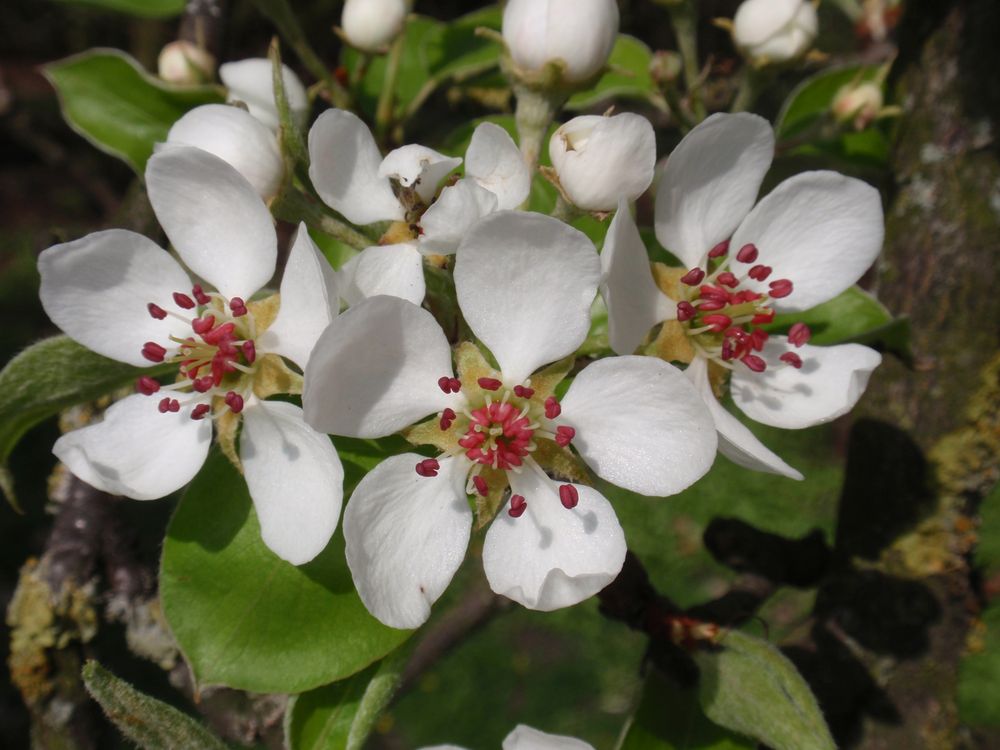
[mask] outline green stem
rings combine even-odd
[[[331,215],[324,205],[307,195],[293,188],[289,188],[274,201],[271,208],[276,217],[291,223],[303,221],[309,226],[313,227],[356,249],[361,250],[376,244],[376,240],[371,239],[339,219]]]
[[[346,745],[346,750],[360,750],[371,733],[378,719],[391,701],[399,686],[402,673],[409,659],[413,646],[412,642],[401,647],[383,659],[375,675],[367,686],[351,725]]]
[[[515,84],[515,92],[517,99],[515,119],[521,153],[532,174],[537,169],[545,138],[558,110],[566,100],[566,96],[538,90]]]
[[[566,223],[570,223],[575,219],[582,215],[583,212],[564,198],[562,194],[558,194],[555,206],[550,214],[554,218],[558,219]]]
[[[770,75],[764,71],[755,67],[751,64],[747,63],[742,70],[738,90],[730,108],[731,113],[749,111],[755,103],[760,93],[770,79]]]
[[[393,108],[395,101],[395,93],[405,41],[405,28],[393,43],[388,55],[385,74],[377,105],[375,120],[375,126],[376,136],[381,140],[385,137],[393,123]]]
[[[683,0],[679,2],[667,5],[683,63],[683,69],[688,97],[691,103],[691,109],[697,121],[705,120],[706,112],[701,91],[700,66],[697,37],[697,12],[692,0]]]

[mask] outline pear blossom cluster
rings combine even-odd
[[[47,314],[66,334],[97,353],[150,371],[96,423],[60,437],[53,451],[78,477],[101,490],[143,500],[166,496],[186,486],[206,460],[213,438],[245,477],[267,547],[291,564],[305,564],[325,548],[340,521],[344,472],[330,437],[372,439],[402,434],[413,449],[386,458],[362,478],[346,504],[343,519],[347,563],[362,602],[379,621],[400,629],[423,625],[464,560],[475,529],[485,528],[481,563],[490,588],[530,609],[549,611],[581,603],[615,580],[625,560],[627,541],[607,492],[611,486],[656,499],[678,494],[707,474],[718,452],[741,466],[797,479],[803,476],[760,442],[719,400],[725,392],[746,418],[793,430],[829,421],[854,407],[881,357],[862,345],[814,346],[807,323],[795,321],[781,334],[774,327],[778,315],[801,313],[836,296],[859,280],[882,248],[883,218],[879,193],[859,180],[828,171],[805,172],[758,196],[776,149],[771,124],[753,114],[715,114],[694,127],[670,154],[655,187],[655,237],[680,265],[651,264],[631,207],[653,184],[657,155],[654,128],[641,114],[586,115],[569,120],[551,135],[549,176],[568,205],[610,221],[602,249],[564,220],[525,210],[534,174],[518,143],[498,124],[479,124],[462,159],[413,143],[383,153],[363,119],[338,107],[320,113],[307,132],[309,187],[331,213],[376,239],[335,271],[300,223],[276,290],[278,235],[268,206],[295,183],[281,151],[270,60],[254,59],[220,66],[230,103],[196,107],[177,121],[146,167],[149,201],[180,262],[146,237],[123,230],[105,230],[41,253],[41,298]],[[530,76],[556,61],[564,83],[588,81],[604,70],[618,31],[616,3],[512,0],[505,5],[503,35],[512,66]],[[754,60],[784,61],[804,54],[816,36],[813,4],[783,0],[776,15],[747,0],[735,16],[735,41]],[[406,3],[347,1],[340,30],[351,45],[366,52],[384,51],[401,34]],[[444,270],[453,282],[458,332],[444,329],[427,300],[427,269]],[[592,309],[599,298],[608,309],[608,356],[577,356],[592,330]],[[305,87],[289,68],[282,71],[292,117],[305,131],[310,105]],[[503,747],[590,747],[519,726]]]

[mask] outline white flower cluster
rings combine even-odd
[[[588,599],[616,577],[625,559],[626,540],[611,504],[591,477],[652,498],[676,495],[708,472],[718,451],[742,466],[802,478],[723,407],[716,396],[725,380],[737,409],[762,424],[798,429],[829,420],[853,408],[881,356],[862,345],[811,346],[809,328],[798,322],[783,336],[765,329],[778,313],[802,311],[830,299],[855,283],[880,253],[884,226],[879,194],[861,181],[825,171],[796,175],[756,201],[775,149],[771,125],[753,114],[713,115],[692,130],[670,155],[656,189],[655,235],[684,267],[652,266],[628,206],[652,184],[657,145],[651,124],[638,114],[577,117],[556,130],[549,147],[557,181],[566,199],[588,212],[615,212],[601,254],[588,237],[559,219],[522,210],[533,178],[512,138],[496,124],[479,125],[462,161],[415,144],[382,155],[366,125],[351,112],[332,108],[319,116],[308,133],[309,177],[318,197],[352,224],[384,230],[384,239],[335,272],[300,225],[276,296],[259,295],[275,271],[278,241],[268,204],[288,181],[277,138],[270,62],[251,60],[221,66],[231,97],[247,106],[204,105],[182,117],[147,165],[146,182],[153,209],[187,271],[149,239],[121,229],[99,232],[41,253],[41,299],[50,317],[69,336],[100,354],[134,365],[173,366],[171,383],[143,376],[135,394],[112,405],[101,422],[62,436],[53,450],[78,477],[103,490],[139,499],[162,497],[186,485],[204,463],[215,428],[245,476],[267,546],[294,565],[309,561],[325,547],[340,518],[343,470],[327,435],[375,439],[399,433],[424,450],[389,457],[367,474],[356,488],[343,516],[347,560],[363,603],[382,622],[402,629],[421,625],[463,561],[476,518],[486,526],[482,566],[493,590],[532,609],[553,610]],[[536,67],[558,57],[572,75],[587,79],[605,64],[618,25],[615,4],[595,1],[587,60],[555,20],[564,4],[510,1],[503,34],[518,65]],[[424,306],[424,263],[450,268],[466,340],[457,341]],[[591,308],[600,293],[608,309],[611,357],[573,359],[591,329]],[[388,33],[347,2],[343,24],[361,48],[382,46],[398,32],[394,14]],[[309,106],[303,84],[286,68],[285,83],[292,109],[304,121]],[[271,396],[302,394],[303,408]]]

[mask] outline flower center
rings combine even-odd
[[[177,354],[167,359],[167,348],[154,341],[146,342],[142,349],[143,357],[154,363],[170,362],[179,364],[179,377],[174,383],[164,386],[150,376],[141,377],[136,384],[138,392],[148,395],[165,392],[159,403],[160,413],[179,412],[182,406],[193,405],[190,416],[197,420],[208,416],[213,398],[218,396],[230,411],[237,414],[242,411],[245,399],[251,393],[256,357],[256,324],[243,299],[237,297],[227,300],[217,293],[206,293],[200,285],[194,285],[190,295],[175,291],[173,298],[178,307],[191,311],[191,317],[168,311],[151,301],[147,307],[150,315],[159,321],[171,316],[183,321],[191,327],[192,335],[182,338],[171,335],[168,340],[177,345]],[[183,402],[175,396],[183,395],[187,397]]]
[[[729,241],[723,241],[708,252],[704,267],[691,268],[680,280],[682,300],[677,303],[677,320],[684,326],[692,344],[702,355],[728,369],[734,369],[736,361],[755,372],[763,372],[769,365],[760,355],[769,337],[769,333],[761,327],[772,322],[776,314],[771,301],[787,297],[794,291],[793,283],[787,279],[770,280],[766,293],[742,287],[748,279],[763,283],[771,276],[773,268],[756,262],[760,253],[754,244],[743,245],[733,257],[729,253]],[[797,348],[809,341],[811,332],[804,323],[798,322],[789,329],[788,340]],[[802,359],[793,352],[785,352],[779,358],[787,365],[801,369]]]

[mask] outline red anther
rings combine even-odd
[[[561,413],[561,406],[554,396],[549,396],[544,403],[544,410],[546,418],[551,419],[557,418]]]
[[[164,397],[158,404],[158,408],[159,412],[164,414],[168,412],[171,399],[168,397]]]
[[[677,304],[677,320],[680,322],[685,322],[692,319],[696,315],[696,311],[694,307],[690,302],[682,301]]]
[[[527,504],[523,496],[515,494],[510,497],[510,506],[508,510],[508,513],[511,517],[516,518],[520,517],[526,511]]]
[[[803,363],[800,357],[794,352],[789,351],[782,354],[779,358],[781,361],[797,369],[801,368]]]
[[[712,299],[726,302],[730,301],[732,295],[724,289],[709,285],[704,285],[699,288],[701,298]]]
[[[752,319],[750,324],[757,325],[764,325],[773,322],[776,314],[775,310],[771,309],[765,309],[765,310],[756,314]]]
[[[488,495],[488,487],[487,482],[480,476],[478,475],[473,477],[473,483],[475,487],[478,494],[484,497]]]
[[[565,508],[570,509],[575,508],[579,501],[579,494],[577,489],[573,485],[566,484],[559,486],[559,492],[561,503]]]
[[[136,386],[136,390],[143,395],[151,395],[159,391],[161,386],[159,382],[148,376],[142,376],[137,381]]]
[[[741,344],[749,340],[750,334],[742,328],[737,325],[726,330],[723,335],[728,338],[731,338]]]
[[[734,358],[734,351],[732,343],[729,339],[725,339],[722,344],[721,349],[721,357],[724,361],[728,361]]]
[[[575,436],[575,429],[572,427],[563,425],[556,428],[555,442],[561,447],[565,447],[569,445]]]
[[[240,348],[245,360],[247,364],[251,364],[256,360],[256,354],[255,343],[251,340],[247,340],[242,343]]]
[[[762,295],[756,292],[749,290],[743,290],[733,295],[732,303],[735,304],[741,304],[739,303],[754,301],[761,298]]]
[[[769,334],[761,329],[754,329],[750,335],[751,343],[752,348],[757,351],[761,351],[764,345],[767,341],[769,337]]]
[[[440,465],[436,459],[425,459],[418,463],[415,468],[417,474],[423,477],[432,477],[437,476]]]
[[[244,409],[244,400],[242,396],[230,390],[225,396],[224,400],[226,404],[234,414],[238,414]]]
[[[147,308],[150,315],[155,319],[162,320],[167,316],[167,312],[160,307],[154,303],[148,303]]]
[[[166,353],[166,349],[160,345],[153,342],[147,342],[143,345],[142,352],[143,357],[150,361],[157,363],[163,362]]]
[[[793,289],[793,283],[787,279],[780,279],[769,283],[769,295],[773,298],[781,298],[786,297],[792,293]]]
[[[754,372],[763,372],[766,368],[766,362],[761,357],[751,354],[746,354],[740,359],[748,368]]]
[[[211,299],[203,290],[203,288],[197,284],[192,287],[192,295],[199,305],[206,305],[210,303]]]
[[[748,272],[748,276],[753,279],[762,282],[770,275],[773,269],[769,266],[763,265],[754,265]]]
[[[720,274],[717,278],[717,282],[722,285],[731,288],[738,287],[739,281],[733,273],[727,271]]]
[[[450,378],[450,387],[453,393],[460,393],[462,386],[460,379],[456,378]]]
[[[502,382],[498,379],[492,378],[482,377],[477,380],[478,385],[485,390],[492,391],[496,391],[502,386]]]
[[[452,393],[451,384],[451,377],[443,376],[437,380],[440,389],[445,393]]]
[[[456,418],[456,412],[450,408],[446,408],[442,413],[439,424],[440,430],[445,431],[449,429]]]
[[[707,315],[702,318],[702,324],[710,327],[715,332],[721,332],[728,328],[732,325],[732,320],[728,315],[720,314],[714,314],[710,315]]]
[[[192,386],[195,391],[200,393],[204,393],[210,390],[215,383],[214,378],[210,375],[197,378],[192,380]]]
[[[728,252],[730,243],[729,240],[724,240],[716,245],[709,251],[708,256],[710,258],[716,258],[724,256]]]
[[[520,398],[529,399],[533,396],[535,392],[534,389],[520,385],[514,387],[513,391],[516,396]]]
[[[247,314],[248,310],[243,299],[239,297],[233,297],[229,303],[230,309],[235,317],[240,317]]]
[[[790,327],[788,334],[788,339],[795,347],[800,347],[808,342],[811,337],[811,331],[807,325],[801,322],[797,322]]]
[[[736,255],[737,260],[743,263],[753,263],[757,258],[759,254],[758,249],[754,244],[751,243],[743,246]]]
[[[213,346],[218,346],[226,340],[231,338],[235,330],[235,324],[232,322],[227,322],[202,335],[202,339],[207,343]]]
[[[714,299],[709,299],[700,302],[697,306],[698,311],[713,311],[720,310],[727,307],[727,303],[723,301]]]
[[[685,275],[680,278],[681,283],[691,286],[696,286],[702,282],[705,276],[705,270],[696,267],[689,270]]]
[[[211,408],[209,404],[197,404],[191,412],[191,419],[196,420],[203,419],[209,412]]]
[[[196,306],[194,301],[187,295],[180,292],[175,292],[173,295],[173,299],[178,306],[185,309],[192,309]]]
[[[199,335],[203,335],[209,332],[214,326],[216,321],[214,315],[208,315],[201,318],[197,318],[192,321],[192,329]]]

